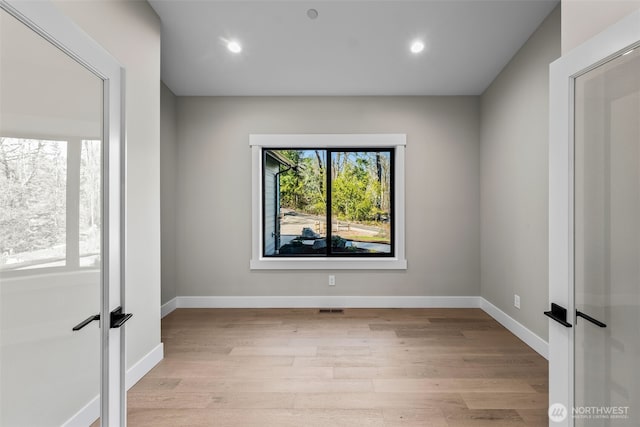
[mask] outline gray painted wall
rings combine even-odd
[[[161,82],[161,118],[160,141],[160,162],[161,174],[160,178],[161,200],[161,227],[162,231],[161,248],[161,279],[162,283],[161,298],[162,305],[176,297],[177,271],[176,233],[177,229],[176,215],[177,217],[176,190],[178,174],[177,167],[178,157],[177,142],[176,104],[177,98],[165,84]]]
[[[314,97],[281,98],[263,97],[178,97],[178,211],[178,295],[191,296],[254,295],[480,295],[479,102],[478,97]],[[407,133],[406,190],[406,240],[408,271],[340,271],[336,273],[336,287],[328,288],[328,271],[249,271],[251,239],[251,154],[247,138],[252,133]]]
[[[640,0],[562,0],[561,5],[562,10],[561,15],[562,24],[561,37],[562,53],[565,54],[571,50],[625,17],[635,11],[640,9]]]
[[[116,58],[126,69],[126,78],[127,204],[126,277],[126,310],[135,314],[133,318],[127,325],[127,367],[130,367],[160,344],[160,120],[160,19],[146,2],[97,1],[85,2],[58,0],[54,3],[76,23]]]
[[[548,321],[541,313],[548,307],[548,120],[549,64],[560,56],[560,10],[558,6],[514,57],[481,97],[481,295],[509,315],[546,340],[548,335]],[[521,296],[521,310],[514,307],[514,293]]]

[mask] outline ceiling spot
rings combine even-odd
[[[413,41],[410,47],[411,52],[415,54],[421,53],[424,50],[425,46],[424,42],[423,42],[420,40],[416,40],[414,41]]]
[[[232,40],[227,43],[227,49],[233,53],[240,53],[242,50],[242,45],[237,41]]]
[[[307,15],[309,19],[314,20],[318,18],[318,11],[315,9],[308,9],[307,11]]]

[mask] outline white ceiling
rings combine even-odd
[[[178,95],[248,96],[255,95],[297,96],[302,95],[473,95],[481,94],[559,1],[537,0],[351,1],[329,0],[307,1],[223,1],[149,0],[162,21],[162,80]],[[410,54],[409,43],[416,38],[423,39],[427,47],[421,55]],[[243,51],[235,56],[226,49],[224,39],[236,39],[242,43]],[[311,7],[320,13],[316,20],[308,19],[306,12]]]

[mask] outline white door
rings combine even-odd
[[[550,425],[585,426],[640,426],[640,244],[640,11],[565,56],[552,65],[550,172],[550,302],[554,305],[550,315]]]
[[[47,2],[0,2],[0,422],[4,426],[87,426],[99,418],[103,426],[124,425],[124,398],[121,363],[123,352],[121,326],[126,317],[112,312],[119,307],[122,283],[121,218],[121,160],[120,90],[121,68],[104,51]]]
[[[640,426],[640,274],[640,48],[624,54],[576,78],[575,87],[574,187],[574,303],[577,316],[574,325],[574,401],[576,426]]]

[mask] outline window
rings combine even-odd
[[[25,271],[32,274],[41,269],[76,269],[80,267],[100,267],[102,198],[101,187],[102,141],[71,138],[64,140],[50,140],[0,137],[0,196],[0,272],[4,275]]]
[[[79,266],[84,267],[100,267],[101,237],[101,226],[102,196],[101,182],[102,145],[100,140],[81,140],[79,198],[79,216],[78,220],[79,236]]]
[[[262,212],[264,224],[263,256],[393,256],[392,226],[393,214],[393,149],[314,149],[263,149],[263,207]]]
[[[0,207],[0,226],[1,246],[0,269],[26,268],[46,261],[48,266],[65,265],[66,225],[67,141],[62,141],[4,138],[0,138],[0,160],[1,168],[0,181],[2,189]]]
[[[252,269],[406,269],[404,257],[404,170],[405,135],[251,135],[250,141],[254,157],[253,180],[254,212]]]

